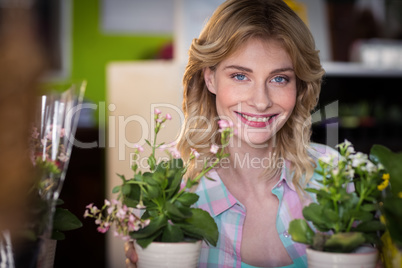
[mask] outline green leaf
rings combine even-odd
[[[184,211],[179,209],[177,206],[169,202],[166,202],[165,204],[165,208],[167,212],[167,216],[172,219],[178,221],[184,220],[185,219],[191,217],[192,213],[191,215],[191,210],[186,211],[189,212],[190,212],[190,214],[186,213],[188,214],[183,213]]]
[[[180,228],[174,225],[168,223],[166,227],[164,228],[162,236],[161,242],[180,242],[184,240],[184,235]]]
[[[56,230],[53,230],[52,232],[51,239],[56,240],[63,240],[65,239],[65,235],[63,233]]]
[[[155,157],[152,155],[149,156],[147,161],[150,168],[150,170],[154,170],[155,169],[156,161]]]
[[[65,231],[73,230],[82,227],[82,223],[81,222],[76,216],[66,209],[60,208],[56,208],[56,210],[53,219],[53,228],[54,230]]]
[[[370,157],[376,157],[390,175],[390,179],[391,189],[394,196],[398,196],[398,193],[402,191],[402,164],[401,166],[402,160],[402,152],[396,153],[392,152],[391,150],[384,146],[380,145],[373,145],[370,152]]]
[[[154,241],[161,235],[162,231],[162,229],[161,229],[157,231],[150,236],[149,237],[136,239],[136,243],[141,246],[141,247],[145,249],[148,245]]]
[[[176,170],[179,170],[183,168],[184,166],[183,160],[181,158],[175,159],[175,158],[171,160],[170,164],[170,168],[172,168]]]
[[[354,232],[362,232],[366,233],[371,232],[381,231],[385,230],[385,225],[378,220],[372,220],[374,221],[363,222],[354,228],[353,229]]]
[[[373,217],[372,213],[371,212],[363,211],[353,211],[355,212],[352,212],[349,214],[357,220],[364,221],[371,221]]]
[[[211,181],[215,181],[216,180],[210,177],[205,175],[205,178]]]
[[[359,232],[349,232],[347,233],[340,233],[334,234],[326,241],[325,245],[325,249],[326,251],[337,252],[350,252],[352,251],[361,245],[365,242],[365,239],[363,234]]]
[[[152,185],[148,185],[147,190],[147,194],[145,196],[150,199],[154,199],[160,196],[161,194],[161,190],[158,184],[157,186]]]
[[[386,220],[387,229],[389,232],[391,236],[393,241],[402,247],[402,227],[401,229],[402,223],[402,199],[397,197],[387,197],[384,201],[383,210]]]
[[[140,200],[141,190],[140,191],[140,186],[137,184],[129,184],[130,188],[130,192],[129,194],[124,196],[124,201],[127,206],[132,207],[132,206],[127,203],[126,204],[126,199],[131,199],[129,200],[136,201],[138,204],[138,200]],[[128,181],[131,182],[132,180]]]
[[[333,227],[333,223],[326,220],[325,221],[324,211],[324,207],[316,203],[311,203],[308,207],[304,207],[302,212],[304,217],[307,221],[311,221],[319,230],[324,232],[328,231]]]
[[[157,233],[164,227],[167,225],[167,219],[165,215],[161,215],[151,220],[150,224],[144,228],[141,229],[135,232],[130,233],[130,236],[134,239],[142,239],[152,237]]]
[[[180,227],[190,238],[200,239],[201,238],[212,245],[216,246],[219,235],[218,229],[216,224],[214,220],[209,213],[201,209],[197,208],[191,209],[192,214],[191,218],[186,219],[184,223],[176,223],[176,226]]]
[[[362,205],[361,208],[364,212],[365,211],[369,212],[376,211],[378,208],[379,207],[375,204],[370,204],[369,203]]]
[[[126,180],[124,175],[117,174],[118,178],[119,176],[123,181],[124,183]]]
[[[120,192],[121,188],[121,186],[116,186],[112,189],[112,193],[116,193]]]
[[[124,184],[121,188],[122,194],[125,195],[129,195],[131,191],[131,188],[129,184]]]
[[[176,200],[185,206],[190,206],[194,204],[194,203],[198,201],[199,197],[197,194],[188,192],[183,192],[185,193],[181,194],[179,198]]]
[[[137,199],[133,199],[129,197],[125,197],[123,201],[123,204],[128,205],[126,206],[135,208],[138,204],[139,203]]]
[[[170,181],[168,185],[166,190],[167,196],[168,200],[169,199],[174,195],[180,190],[180,185],[182,180],[182,176],[181,173],[176,173],[174,177]]]
[[[310,188],[306,188],[305,191],[317,194],[319,191],[318,189]]]
[[[151,148],[152,146],[149,140],[147,139],[145,139],[145,141]]]
[[[312,245],[313,241],[313,238],[315,234],[314,232],[308,224],[304,219],[295,219],[290,222],[288,231],[291,236],[293,241],[310,245]]]

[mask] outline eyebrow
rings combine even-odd
[[[224,68],[224,70],[229,69],[236,69],[240,71],[246,72],[253,73],[252,69],[247,68],[242,66],[236,65],[229,65]],[[294,72],[294,69],[291,67],[287,67],[283,68],[279,68],[274,70],[269,73],[272,74],[279,73],[281,72],[285,72],[289,71]]]

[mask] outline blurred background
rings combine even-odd
[[[181,108],[181,78],[187,58],[187,50],[192,39],[197,36],[206,20],[223,0],[38,0],[34,1],[0,0],[0,7],[3,11],[14,7],[29,11],[37,27],[29,33],[36,34],[43,52],[37,52],[46,64],[36,66],[32,74],[42,73],[36,83],[57,84],[61,82],[86,79],[88,83],[85,98],[86,107],[82,110],[76,138],[81,144],[74,147],[61,197],[65,202],[65,207],[77,215],[85,225],[80,229],[66,233],[66,239],[57,243],[55,267],[124,267],[123,242],[97,232],[93,221],[83,219],[85,206],[90,203],[101,205],[105,197],[110,197],[111,189],[119,183],[116,173],[129,174],[130,170],[129,156],[134,143],[140,143],[149,136],[150,115],[153,108],[159,107],[175,116],[163,139],[170,140],[176,137],[182,119]],[[311,28],[326,73],[317,110],[313,114],[313,140],[332,146],[346,139],[355,144],[356,150],[368,153],[373,143],[383,144],[395,151],[402,151],[402,106],[401,102],[402,78],[402,0],[285,0]],[[23,45],[21,51],[32,49],[32,43],[17,39],[16,43]],[[2,21],[3,31],[17,31]],[[7,58],[10,52],[2,47],[2,59]],[[26,58],[26,65],[31,66],[36,58]],[[9,68],[8,62],[2,61],[3,69]],[[2,43],[7,36],[2,34]]]

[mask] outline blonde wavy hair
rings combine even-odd
[[[208,150],[210,144],[220,141],[215,139],[218,132],[218,115],[216,110],[215,95],[209,92],[204,81],[203,68],[210,68],[215,71],[218,64],[235,52],[241,45],[251,38],[274,39],[281,42],[291,58],[297,79],[297,98],[295,107],[289,119],[276,135],[276,145],[273,149],[274,163],[282,159],[288,160],[291,164],[291,169],[294,173],[293,182],[300,193],[314,172],[315,163],[307,152],[311,134],[311,113],[317,104],[323,72],[314,40],[308,28],[296,14],[281,0],[228,0],[218,7],[202,31],[199,37],[194,39],[189,50],[189,58],[183,78],[184,93],[183,98],[183,109],[185,120],[178,146],[183,158],[188,160],[191,148],[196,148],[206,160],[213,155]],[[203,167],[194,163],[190,167],[187,174],[192,177]],[[280,167],[267,169],[263,176],[268,178],[280,172]]]

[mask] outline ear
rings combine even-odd
[[[204,80],[206,85],[208,89],[211,93],[216,94],[215,81],[215,72],[208,67],[204,68]]]

